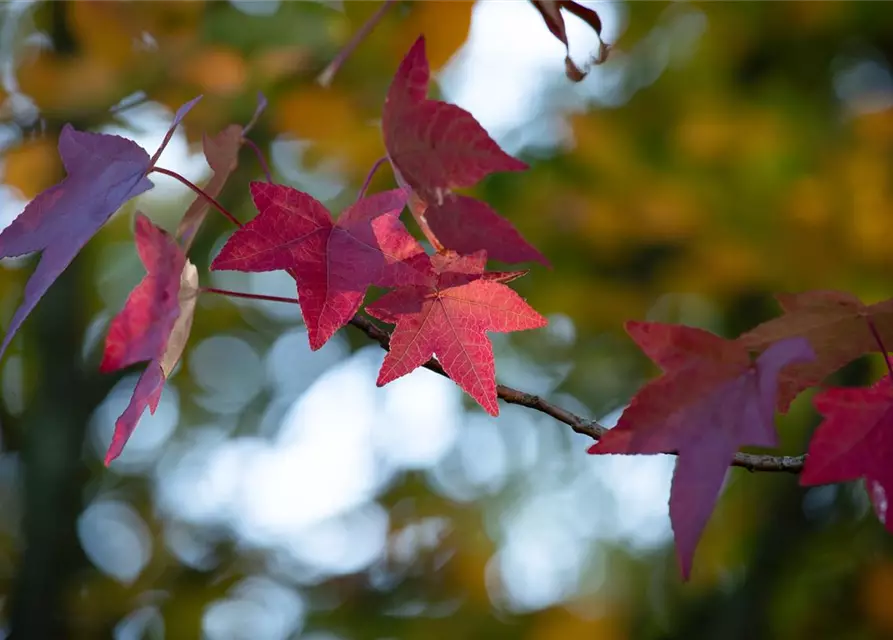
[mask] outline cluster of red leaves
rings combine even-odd
[[[211,265],[214,270],[265,271],[284,270],[294,278],[311,348],[317,350],[359,311],[369,286],[392,289],[368,311],[376,318],[396,325],[388,354],[378,380],[379,386],[406,374],[436,357],[452,379],[493,415],[498,415],[493,351],[486,333],[543,327],[547,321],[504,284],[522,273],[485,272],[487,258],[511,262],[546,259],[521,237],[513,225],[482,202],[452,193],[455,188],[472,186],[492,172],[526,170],[526,164],[504,153],[470,114],[454,105],[426,99],[430,73],[420,37],[396,74],[384,105],[383,129],[385,146],[399,184],[397,189],[364,197],[334,219],[321,202],[288,186],[260,181],[249,185],[258,215],[233,234]],[[137,249],[148,273],[110,326],[100,370],[106,373],[147,361],[130,403],[117,422],[106,462],[118,457],[145,409],[156,410],[164,382],[184,351],[199,290],[196,270],[185,257],[211,202],[234,169],[246,130],[234,124],[204,141],[205,154],[214,173],[205,190],[186,211],[174,238],[138,214],[135,232]],[[120,137],[63,129],[58,148],[69,176],[37,197],[0,236],[0,258],[42,251],[41,261],[27,284],[24,303],[15,312],[0,349],[1,357],[24,319],[74,256],[122,204],[154,186],[147,176],[153,171],[176,175],[155,165],[166,143],[198,98],[179,109],[164,142],[152,158],[134,142]],[[430,256],[399,220],[407,203],[436,251]]]
[[[398,67],[384,104],[382,123],[384,145],[399,188],[363,197],[336,217],[310,195],[273,182],[251,182],[250,191],[258,215],[231,235],[210,268],[254,272],[283,270],[293,278],[312,350],[318,349],[359,312],[370,286],[389,290],[365,311],[375,319],[394,326],[377,382],[383,386],[436,358],[445,373],[492,415],[498,414],[494,356],[487,332],[510,332],[545,326],[546,320],[505,284],[527,272],[487,272],[488,258],[510,263],[547,260],[486,203],[454,193],[497,171],[521,171],[528,167],[499,148],[470,113],[456,106],[427,98],[430,73],[421,37]],[[679,454],[669,504],[682,574],[688,576],[697,542],[711,514],[733,457],[741,446],[777,447],[774,419],[800,393],[862,354],[881,350],[893,339],[893,300],[867,307],[848,293],[810,292],[778,297],[785,313],[732,341],[686,326],[640,322],[627,323],[628,333],[664,373],[637,392],[616,426],[589,450],[594,454]],[[235,167],[246,129],[233,125],[203,143],[213,175],[172,236],[138,213],[135,230],[137,249],[147,272],[111,325],[100,370],[111,371],[147,362],[128,406],[117,422],[105,463],[118,457],[146,407],[155,411],[166,380],[184,351],[199,291],[197,271],[185,257],[209,207]],[[149,172],[174,173],[156,166],[161,151],[196,99],[179,109],[167,137],[153,157],[127,138],[63,129],[58,147],[68,175],[63,181],[40,194],[0,236],[0,258],[43,252],[0,346],[1,357],[26,316],[87,241],[124,202],[150,189]],[[893,383],[886,377],[867,389],[826,389],[814,401],[824,420],[812,439],[801,480],[804,485],[865,479],[879,519],[893,532],[893,519],[888,519],[888,498],[893,490]],[[555,35],[567,43],[559,8],[579,14],[574,2],[536,2]],[[431,247],[429,253],[407,230],[400,218],[407,206]]]
[[[679,454],[671,488],[670,513],[681,571],[687,578],[696,546],[716,502],[732,458],[740,446],[777,447],[774,411],[786,412],[796,396],[862,355],[874,352],[886,353],[885,345],[893,341],[893,299],[867,306],[850,294],[836,291],[814,291],[776,296],[784,313],[733,340],[726,340],[699,329],[660,323],[628,322],[625,328],[645,354],[665,372],[646,385],[636,394],[614,428],[588,451],[593,454]],[[825,388],[814,397],[814,405],[824,419],[811,439],[799,484],[808,486],[864,479],[879,521],[893,533],[893,519],[887,516],[893,487],[893,370],[869,388]],[[752,364],[750,353],[761,354]]]
[[[394,289],[366,311],[377,319],[396,325],[388,353],[378,378],[379,386],[407,374],[436,356],[448,375],[492,415],[498,415],[493,350],[486,331],[515,331],[545,326],[546,321],[501,281],[501,276],[484,272],[487,258],[509,261],[545,260],[509,223],[481,201],[451,193],[453,189],[473,186],[492,172],[525,170],[528,166],[503,152],[470,113],[452,104],[426,99],[430,75],[423,39],[419,38],[398,68],[384,103],[382,125],[385,148],[400,188],[364,197],[333,219],[326,207],[309,195],[283,185],[255,182],[249,186],[258,215],[229,238],[210,269],[255,272],[286,270],[296,281],[299,301],[313,351],[320,348],[359,311],[369,286]],[[430,256],[399,220],[406,203],[437,253]]]

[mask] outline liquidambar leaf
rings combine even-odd
[[[133,141],[118,136],[77,131],[69,125],[63,127],[59,140],[59,152],[68,175],[59,183],[39,194],[11,224],[0,233],[0,258],[19,256],[37,251],[42,252],[38,265],[26,285],[23,303],[15,312],[0,346],[0,360],[20,326],[52,284],[72,261],[84,245],[126,201],[154,187],[147,174],[169,140],[175,128],[200,97],[184,105],[178,110],[166,137],[152,159]]]
[[[396,326],[390,338],[390,349],[384,360],[376,383],[380,386],[409,373],[435,356],[449,377],[471,396],[491,415],[498,415],[494,357],[486,331],[509,332],[544,327],[548,321],[529,306],[519,295],[496,279],[484,279],[485,254],[480,252],[471,256],[459,256],[453,253],[432,255],[430,264],[417,283],[396,289],[366,308],[367,314]]]
[[[113,437],[105,459],[106,466],[119,456],[147,406],[154,415],[160,399],[164,383],[182,354],[192,323],[198,286],[197,270],[186,258],[182,250],[172,237],[141,214],[137,214],[135,229],[136,246],[148,273],[129,296],[122,311],[113,319],[107,336],[103,358],[100,368],[101,372],[111,372],[142,362],[149,362],[138,381],[128,406],[116,422]]]
[[[425,50],[424,37],[419,37],[398,68],[389,90],[382,113],[382,124],[385,146],[399,183],[408,187],[427,203],[441,203],[445,194],[452,189],[472,186],[491,173],[502,171],[520,171],[528,168],[526,164],[506,154],[491,138],[470,113],[452,104],[426,99],[429,71]]]
[[[796,294],[777,294],[776,298],[784,311],[783,315],[761,324],[737,339],[749,349],[762,350],[780,340],[796,336],[806,337],[817,354],[814,361],[789,367],[780,377],[779,410],[785,412],[795,397],[804,390],[820,383],[828,376],[853,360],[865,354],[881,351],[871,326],[873,326],[887,349],[893,348],[893,299],[867,306],[850,293],[834,291],[810,291]]]
[[[423,214],[432,231],[444,247],[462,254],[470,254],[479,251],[485,251],[489,259],[512,263],[535,261],[550,267],[549,261],[527,241],[509,221],[501,216],[486,203],[467,196],[450,195],[445,198],[441,205],[433,204],[427,207]]]
[[[238,167],[238,156],[242,142],[243,128],[238,125],[229,125],[214,136],[203,136],[203,150],[209,165],[214,173],[202,190],[209,196],[216,199],[231,174]],[[184,244],[184,248],[188,250],[194,240],[197,231],[203,222],[210,206],[209,200],[202,196],[197,196],[185,213],[178,227],[176,235]]]
[[[414,256],[424,255],[424,250],[399,221],[399,216],[405,205],[405,194],[400,188],[364,198],[344,211],[335,223],[324,205],[306,193],[282,185],[254,182],[250,184],[253,200],[260,214],[231,236],[211,266],[211,270],[231,270],[251,272],[286,270],[297,280],[298,298],[313,350],[318,349],[359,310],[368,287],[372,285],[391,286],[403,282],[403,263]]]
[[[228,126],[213,136],[203,135],[203,150],[209,166],[213,170],[213,175],[202,190],[212,198],[216,198],[222,190],[230,176],[238,166],[238,156],[246,133],[256,122],[267,105],[266,98],[259,92],[257,109],[245,127],[233,124]],[[184,252],[188,252],[197,231],[201,226],[210,206],[209,200],[202,196],[198,196],[186,211],[177,229],[176,237],[181,240]]]
[[[800,478],[800,485],[807,486],[844,482],[863,479],[879,520],[893,534],[893,518],[890,513],[890,502],[893,496],[893,393],[890,377],[886,375],[869,388],[832,388],[817,394],[813,400],[815,407],[825,417],[810,441],[804,468]]]
[[[662,376],[650,382],[636,394],[618,422],[589,452],[593,454],[641,454],[678,453],[670,497],[670,515],[681,573],[687,580],[697,544],[716,503],[727,471],[738,449],[746,445],[771,447],[777,444],[774,417],[779,372],[788,364],[810,360],[816,357],[805,338],[791,338],[773,344],[752,364],[747,349],[738,342],[724,339],[702,330],[684,326],[642,322],[628,322],[627,331],[647,355],[665,370]]]

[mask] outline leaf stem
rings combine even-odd
[[[243,128],[243,137],[248,134],[257,122],[260,116],[267,107],[267,101],[262,92],[258,92],[258,98],[256,110],[247,124]]]
[[[173,171],[158,166],[151,168],[150,173],[155,172],[170,176],[177,180],[189,188],[194,192],[205,199],[236,226],[240,227],[244,226],[215,199],[193,183],[183,176]]]
[[[429,205],[414,193],[410,193],[408,201],[409,209],[424,235],[436,252],[440,253],[445,249],[444,245],[440,242],[436,235],[430,227],[425,216],[428,206]]]
[[[567,425],[575,432],[597,441],[609,430],[594,420],[584,418],[539,396],[503,385],[497,385],[497,396],[506,403],[522,406],[539,412]],[[798,474],[804,467],[805,456],[777,456],[766,454],[751,454],[739,452],[735,454],[730,466],[743,468],[749,471],[778,472]],[[354,326],[380,345],[384,350],[389,350],[390,334],[377,326],[370,320],[358,314],[349,321],[350,325]],[[440,375],[449,378],[440,364],[434,358],[422,366]],[[679,455],[674,451],[666,451],[666,455]]]
[[[503,385],[497,385],[497,396],[506,403],[522,406],[547,415],[567,425],[575,432],[597,441],[609,430],[596,421],[581,417],[541,397]],[[775,456],[767,454],[749,454],[740,452],[735,454],[730,466],[743,468],[750,471],[801,473],[806,456]],[[385,349],[389,351],[390,335],[367,318],[357,314],[348,322]],[[293,304],[298,304],[298,299],[292,298],[246,293],[214,288],[201,288],[199,293],[210,293],[230,297]],[[431,359],[422,366],[444,377],[449,377],[437,360]],[[676,451],[667,451],[667,455],[678,455]]]
[[[888,371],[889,376],[893,381],[893,366],[890,361],[887,350],[884,344],[876,325],[871,317],[866,318],[870,330],[873,335],[884,358]]]
[[[345,46],[318,76],[317,83],[324,87],[328,87],[331,83],[337,73],[349,57],[358,46],[371,32],[384,16],[388,10],[395,2],[395,0],[385,0],[377,11],[360,27],[351,39]]]
[[[258,160],[264,173],[268,184],[273,182],[271,171],[262,150],[260,148],[254,141],[249,138],[243,136],[242,142],[252,149]]]
[[[367,175],[363,184],[358,192],[357,201],[360,201],[364,197],[374,175],[384,162],[388,160],[387,155],[377,160],[373,165]]]
[[[216,288],[206,287],[200,289],[200,293],[210,293],[230,297],[256,300],[272,302],[279,302],[293,304],[298,304],[297,299],[277,296],[273,296],[240,292]]]

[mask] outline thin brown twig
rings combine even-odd
[[[497,385],[497,396],[507,403],[526,407],[547,415],[571,427],[574,432],[587,436],[598,441],[609,429],[601,425],[596,421],[583,418],[536,395],[527,393],[504,385]],[[766,454],[737,453],[730,466],[740,467],[751,471],[799,473],[803,467],[806,456],[777,456]],[[385,350],[389,350],[389,334],[364,317],[357,315],[349,323],[380,344]],[[448,377],[439,363],[432,359],[427,362],[424,367],[440,375]],[[668,455],[676,455],[676,452],[667,452]]]
[[[504,385],[497,385],[497,396],[507,403],[529,408],[549,416],[571,427],[573,431],[597,441],[609,430],[596,421],[583,418],[534,394],[530,394]],[[749,471],[801,473],[806,456],[776,456],[768,454],[758,454],[736,453],[730,466],[743,468]],[[348,322],[388,351],[390,335],[363,316],[356,315]],[[297,299],[245,293],[213,288],[202,288],[202,292],[234,297],[297,304]],[[444,377],[449,377],[438,362],[432,359],[422,366]],[[677,452],[667,451],[666,455],[677,455]]]
[[[371,32],[384,16],[390,7],[394,4],[395,0],[385,0],[377,11],[360,27],[351,39],[344,47],[317,77],[317,83],[324,87],[328,87],[337,73],[352,53],[359,45]]]

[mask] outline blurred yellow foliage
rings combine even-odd
[[[177,74],[182,80],[194,84],[199,92],[221,97],[234,96],[243,91],[248,75],[247,64],[239,52],[234,49],[222,46],[209,46],[198,50],[178,68]]]
[[[539,618],[528,635],[524,636],[529,640],[618,640],[628,637],[626,631],[624,622],[620,619],[616,608],[612,606],[605,606],[599,607],[598,603],[586,602],[586,611],[595,611],[604,610],[604,615],[584,618],[562,607],[551,609]]]
[[[471,19],[474,2],[467,0],[450,0],[452,1],[414,2],[406,20],[400,22],[390,41],[390,52],[395,62],[399,62],[419,35],[424,35],[426,40],[426,51],[431,69],[440,70],[466,41],[471,24]]]
[[[551,313],[563,313],[575,318],[592,330],[616,330],[625,320],[644,317],[653,300],[648,292],[627,285],[607,277],[594,274],[581,274],[571,272],[559,276],[543,274],[539,276],[537,286],[530,291],[529,300],[540,312],[547,315]]]
[[[713,236],[709,241],[697,243],[689,247],[688,259],[676,267],[666,272],[666,278],[662,286],[666,291],[702,293],[710,295],[732,293],[753,282],[758,281],[766,274],[766,266],[758,252],[759,248],[732,238],[723,238]]]
[[[734,141],[735,135],[734,124],[725,112],[700,109],[686,112],[674,130],[675,144],[682,154],[702,163],[717,161],[727,158],[734,147]]]
[[[889,109],[865,113],[857,116],[852,121],[853,129],[862,144],[869,145],[875,147],[888,148],[893,142],[893,110]]]
[[[639,176],[642,166],[636,157],[629,138],[623,134],[623,129],[608,115],[597,112],[573,115],[568,118],[572,130],[574,143],[572,149],[573,156],[598,178],[602,180],[618,181],[622,184],[627,184],[636,180]]]
[[[273,108],[277,130],[294,134],[300,138],[314,142],[319,153],[323,157],[342,160],[344,170],[353,178],[366,172],[376,160],[385,154],[380,130],[372,118],[358,111],[348,95],[335,88],[324,88],[315,86],[298,88],[279,97]]]
[[[487,587],[488,564],[492,562],[493,545],[482,536],[467,530],[465,544],[461,552],[456,554],[447,566],[450,568],[451,580],[470,602],[477,606],[489,606],[491,602],[490,594]]]
[[[31,199],[54,183],[61,168],[61,163],[58,153],[56,140],[44,137],[39,139],[27,140],[7,150],[2,156],[3,176],[3,182],[7,185],[18,189],[26,199]]]
[[[734,150],[736,157],[747,163],[758,163],[763,166],[782,155],[783,152],[792,147],[788,134],[789,127],[782,120],[780,115],[771,110],[760,108],[752,108],[730,118],[729,121],[735,135]]]
[[[812,228],[819,228],[826,227],[829,223],[833,214],[828,184],[813,176],[807,176],[793,182],[788,192],[784,194],[785,198],[784,206],[791,220],[802,226]]]
[[[867,569],[863,579],[861,592],[862,600],[862,607],[865,613],[879,630],[888,633],[893,633],[893,563],[888,560],[876,562]]]
[[[19,88],[32,99],[42,111],[70,113],[85,112],[91,113],[106,109],[120,100],[123,96],[122,88],[119,83],[114,64],[105,57],[62,57],[53,52],[44,50],[33,57],[27,59],[16,68]]]
[[[262,86],[276,82],[291,75],[297,74],[307,68],[310,58],[306,49],[298,45],[260,51],[252,60],[250,74],[252,81]]]
[[[846,160],[844,178],[848,184],[851,207],[847,207],[849,226],[848,239],[854,258],[870,263],[887,264],[893,261],[889,248],[889,240],[893,225],[890,215],[890,196],[886,178],[889,168],[882,153],[866,149],[857,149]]]
[[[822,2],[815,2],[800,0],[781,4],[778,7],[785,13],[785,20],[790,22],[791,28],[808,32],[825,28],[842,18],[845,10],[843,6],[847,3],[840,0],[833,0]]]
[[[646,240],[667,241],[679,241],[687,239],[699,228],[703,209],[691,192],[682,186],[663,179],[656,175],[652,180],[648,180],[648,187],[641,192],[639,202],[639,220],[631,220],[632,230]]]
[[[136,20],[132,10],[120,3],[91,0],[82,0],[77,2],[66,3],[69,29],[78,43],[80,54],[89,57],[101,58],[117,71],[125,69],[146,54],[135,46],[146,27]]]

